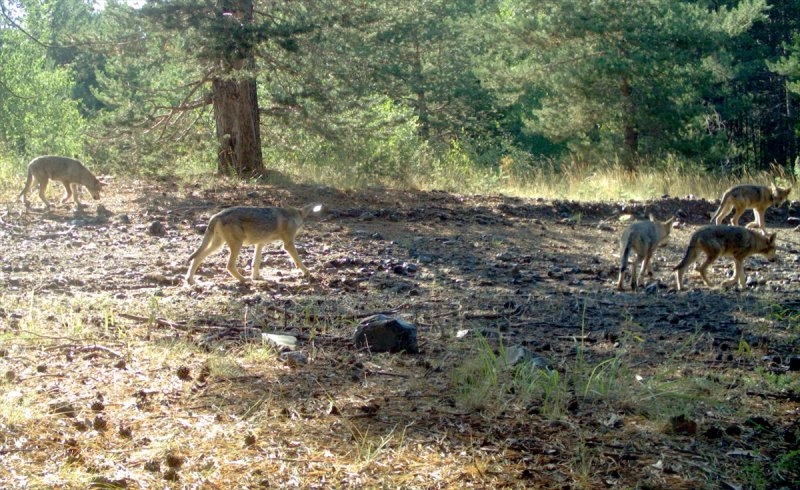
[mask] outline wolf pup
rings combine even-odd
[[[764,256],[771,262],[776,261],[776,234],[767,235],[742,227],[711,225],[701,228],[692,235],[685,255],[679,264],[674,268],[678,290],[682,290],[682,277],[685,270],[692,264],[696,262],[701,251],[706,253],[706,260],[697,268],[706,286],[714,287],[705,274],[708,266],[721,256],[731,256],[734,260],[734,277],[722,283],[723,288],[738,283],[741,289],[745,289],[745,278],[743,272],[743,260],[752,254],[760,254]]]
[[[190,285],[194,284],[194,274],[204,259],[227,242],[230,249],[230,254],[227,266],[228,272],[243,284],[246,280],[237,268],[237,261],[242,245],[255,245],[255,253],[252,265],[252,280],[258,279],[263,245],[278,240],[282,240],[284,250],[288,252],[297,267],[307,276],[311,275],[309,271],[302,263],[293,242],[309,214],[318,213],[323,209],[322,204],[310,204],[301,208],[249,207],[232,207],[219,212],[210,219],[201,244],[197,250],[189,257],[190,265],[185,278],[186,283]]]
[[[732,226],[737,226],[740,218],[747,209],[754,209],[755,221],[747,224],[747,228],[758,227],[765,231],[765,213],[767,208],[771,206],[779,206],[787,199],[792,187],[784,188],[778,187],[773,184],[769,187],[754,185],[743,185],[731,187],[723,194],[720,206],[712,218],[712,224],[720,225],[726,216],[733,210],[734,214],[730,222]]]
[[[99,199],[103,184],[79,161],[71,158],[59,156],[40,156],[32,160],[28,166],[27,177],[25,185],[17,200],[22,198],[28,210],[30,206],[26,195],[31,190],[34,179],[38,184],[39,188],[38,195],[49,211],[50,205],[46,198],[45,192],[50,179],[59,181],[64,185],[66,192],[61,202],[65,203],[72,196],[77,207],[81,206],[78,195],[78,185],[85,186],[95,200]]]
[[[651,214],[648,221],[640,221],[633,223],[626,228],[620,239],[620,263],[617,289],[623,291],[623,277],[628,264],[629,255],[632,250],[636,252],[637,258],[631,271],[631,287],[634,291],[638,286],[637,269],[641,263],[641,268],[639,272],[640,277],[644,275],[646,271],[652,271],[650,262],[654,252],[669,236],[674,217],[664,222],[658,221]]]

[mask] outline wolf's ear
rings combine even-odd
[[[776,241],[777,233],[772,233],[768,238],[768,242],[771,246]]]

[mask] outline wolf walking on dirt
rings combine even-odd
[[[738,283],[742,290],[746,287],[743,269],[743,260],[752,254],[759,254],[764,256],[771,262],[776,261],[776,234],[766,235],[743,227],[722,225],[710,225],[700,229],[692,235],[685,255],[679,264],[674,268],[678,290],[682,290],[682,276],[686,269],[698,259],[700,252],[706,253],[706,260],[697,268],[706,286],[713,287],[706,274],[707,267],[721,256],[731,256],[734,261],[734,276],[729,280],[723,282],[721,286],[726,287]]]
[[[754,185],[742,185],[731,187],[723,194],[719,208],[712,218],[712,224],[720,225],[726,216],[733,210],[734,214],[730,222],[734,226],[738,226],[739,219],[747,209],[754,209],[755,221],[747,224],[747,228],[758,227],[765,231],[765,212],[771,206],[779,207],[787,198],[792,187],[782,188],[773,184],[769,187]]]
[[[301,261],[294,244],[294,240],[309,215],[323,210],[322,204],[310,204],[301,208],[253,207],[232,207],[219,212],[210,219],[201,244],[197,250],[189,257],[190,265],[185,278],[186,283],[190,285],[194,284],[194,274],[204,259],[227,242],[230,249],[230,254],[227,266],[228,272],[243,284],[246,280],[237,267],[238,256],[243,245],[256,245],[252,265],[252,280],[258,279],[263,245],[278,240],[282,241],[284,250],[289,253],[295,264],[307,277],[311,274]]]
[[[67,157],[47,155],[34,158],[28,165],[27,176],[25,185],[17,200],[22,198],[27,210],[31,208],[27,196],[35,181],[39,186],[38,195],[49,211],[50,205],[46,198],[45,192],[50,180],[60,181],[65,187],[65,195],[60,202],[65,203],[72,196],[77,207],[81,206],[78,195],[78,185],[84,185],[95,200],[99,199],[103,185],[80,161]]]
[[[638,284],[637,269],[640,265],[639,278],[647,272],[652,272],[651,262],[654,251],[667,239],[670,233],[674,217],[662,222],[655,219],[653,215],[649,215],[650,219],[633,223],[626,228],[620,239],[620,259],[619,276],[617,286],[617,290],[623,290],[623,279],[628,263],[628,259],[631,251],[636,252],[637,258],[631,271],[631,289],[635,290]]]

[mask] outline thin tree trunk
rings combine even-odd
[[[430,134],[430,122],[425,87],[425,77],[423,72],[421,47],[415,33],[414,42],[414,48],[412,64],[412,89],[416,92],[416,97],[418,124],[418,134],[424,140],[428,138]]]
[[[628,170],[633,171],[637,170],[638,148],[638,132],[634,125],[634,109],[632,97],[632,90],[627,78],[624,74],[621,79],[621,91],[623,99],[623,116],[624,146],[625,150],[624,157],[624,162]]]

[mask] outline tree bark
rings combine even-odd
[[[218,173],[243,177],[263,174],[265,170],[261,147],[259,107],[258,109],[256,82],[251,79],[217,79],[212,80],[213,104],[218,144]]]
[[[635,171],[638,166],[638,132],[635,127],[634,122],[634,104],[632,98],[632,90],[626,75],[621,76],[621,92],[623,99],[623,116],[624,146],[624,163],[628,170]]]
[[[221,76],[212,79],[212,91],[213,107],[218,145],[218,173],[243,177],[260,175],[265,172],[261,147],[260,130],[260,121],[256,81],[251,73],[256,63],[248,43],[235,43],[228,52],[220,54],[219,62]],[[232,32],[242,29],[253,21],[253,0],[221,0],[218,4],[218,16]]]
[[[415,34],[414,41],[414,48],[412,66],[412,89],[416,94],[416,105],[418,120],[418,134],[423,140],[427,140],[430,134],[430,124],[425,87],[425,77],[423,72],[421,48]]]

